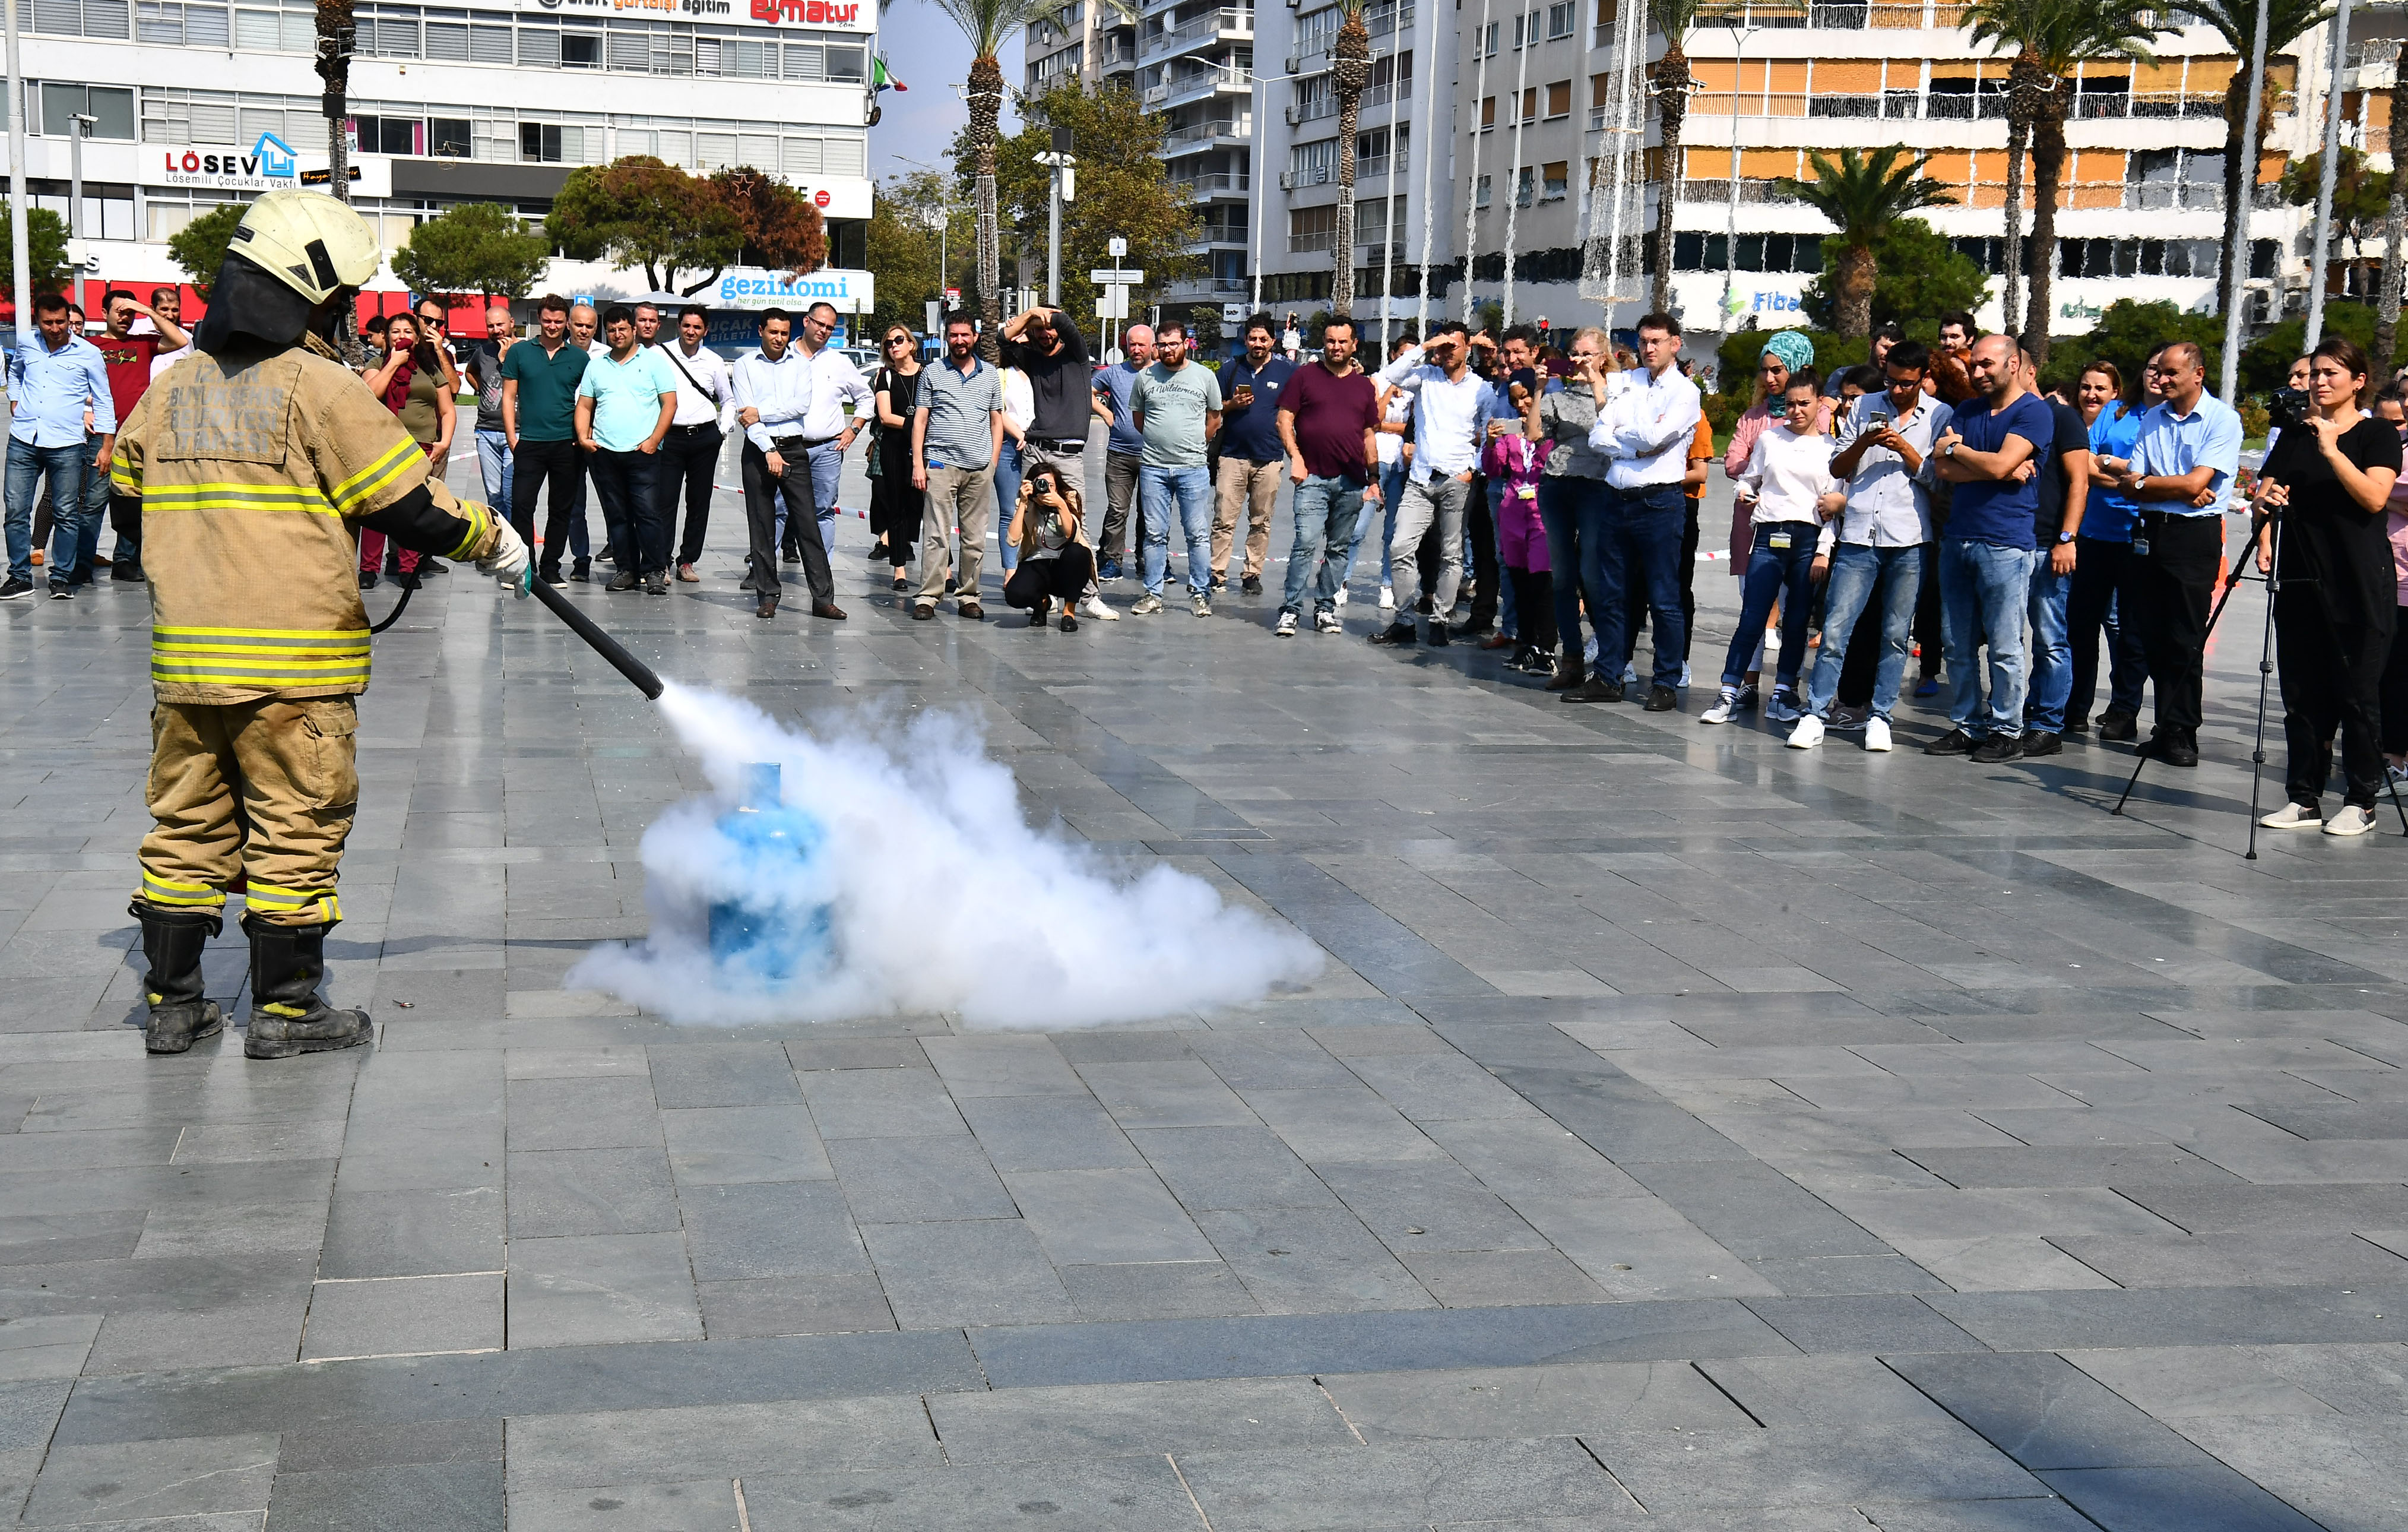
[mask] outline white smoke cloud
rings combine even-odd
[[[970,1026],[1051,1028],[1142,1021],[1248,1001],[1317,974],[1325,958],[1316,943],[1246,909],[1227,906],[1206,881],[1162,865],[1126,878],[1089,849],[1025,822],[1010,771],[987,756],[971,720],[932,713],[874,738],[858,725],[823,737],[791,732],[742,699],[670,685],[659,703],[717,791],[668,809],[641,839],[652,934],[641,943],[598,946],[567,973],[568,987],[604,990],[679,1023],[732,1024],[953,1011]],[[832,952],[816,971],[780,984],[711,958],[709,906],[735,895],[771,910],[807,950],[812,909],[827,906]],[[749,762],[781,766],[785,804],[816,818],[824,838],[813,856],[796,863],[745,854],[720,832]]]

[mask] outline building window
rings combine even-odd
[[[36,0],[30,11],[30,29],[36,33],[98,37],[121,40],[127,37],[130,11],[127,0]],[[21,7],[21,18],[29,14]]]
[[[163,0],[137,0],[135,11],[136,41],[173,46],[224,49],[230,45],[229,15],[224,7],[167,3]]]
[[[1497,112],[1497,99],[1492,96],[1484,99],[1481,104],[1480,123],[1480,131],[1484,132],[1491,131],[1495,127]]]
[[[1570,79],[1549,85],[1546,89],[1546,100],[1545,116],[1551,120],[1568,116],[1571,109],[1572,88]]]
[[[1569,162],[1553,162],[1544,165],[1541,172],[1542,187],[1541,200],[1544,202],[1562,200],[1568,195]]]
[[[1775,234],[1740,236],[1737,268],[1742,271],[1773,273],[1821,272],[1821,236]],[[1723,271],[1730,269],[1729,244],[1726,235],[1677,232],[1674,237],[1674,271]]]
[[[578,126],[524,122],[520,125],[521,159],[536,163],[580,163],[584,160],[582,129]]]
[[[1475,57],[1495,57],[1499,51],[1500,24],[1493,21],[1487,24],[1481,36],[1483,46],[1475,49]]]
[[[34,130],[48,136],[71,136],[76,116],[82,115],[96,119],[86,133],[88,138],[130,141],[136,137],[134,92],[130,89],[43,81],[37,94],[38,118]]]
[[[1290,225],[1289,249],[1292,253],[1331,251],[1335,246],[1338,208],[1331,205],[1290,210]]]
[[[1477,208],[1485,208],[1490,206],[1492,198],[1492,177],[1484,175],[1477,179],[1474,202]]]
[[[1548,13],[1548,38],[1552,40],[1570,36],[1573,31],[1575,7],[1571,0],[1561,0],[1550,6]]]

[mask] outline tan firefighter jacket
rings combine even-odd
[[[366,689],[370,667],[368,622],[357,585],[357,527],[365,523],[409,548],[462,561],[484,557],[496,542],[496,520],[484,507],[458,502],[430,469],[425,453],[361,379],[340,364],[297,348],[227,371],[206,351],[179,362],[148,389],[121,428],[110,467],[113,494],[141,500],[144,564],[152,607],[151,674],[161,701],[221,705],[264,698],[351,694]]]

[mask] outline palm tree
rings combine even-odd
[[[349,168],[348,104],[349,63],[355,48],[356,33],[352,0],[317,0],[315,10],[317,57],[313,66],[322,80],[322,110],[327,122],[330,192],[348,208],[353,198]],[[356,306],[347,306],[337,323],[336,346],[349,365],[365,365],[366,354],[358,336]]]
[[[1330,312],[1348,316],[1354,298],[1354,194],[1360,101],[1369,75],[1370,45],[1365,13],[1369,0],[1340,0],[1337,7],[1342,20],[1331,49],[1333,89],[1339,110],[1339,197],[1337,207]],[[1384,245],[1395,223],[1390,212],[1380,237]],[[1394,70],[1402,54],[1392,54],[1392,92],[1397,86]],[[1389,151],[1394,165],[1394,143]],[[1393,193],[1386,204],[1393,209]]]
[[[2064,129],[2074,93],[2071,76],[2084,62],[2113,60],[2149,63],[2148,42],[2164,30],[2126,0],[1973,0],[1963,16],[1973,42],[2014,50],[2023,87],[2015,93],[2028,101],[2034,199],[2031,265],[2023,341],[2036,362],[2045,365],[2048,356],[2051,288],[2056,262],[2056,221],[2067,150]],[[2019,220],[2010,211],[2009,229]]]
[[[1012,37],[1038,21],[1067,23],[1068,6],[1061,0],[933,0],[961,29],[975,50],[968,79],[968,127],[966,133],[974,168],[976,279],[984,334],[981,350],[993,360],[1000,322],[1000,264],[996,186],[998,123],[1006,86],[997,55]]]
[[[2018,330],[2023,266],[2022,220],[2026,159],[2040,97],[2051,88],[2032,56],[2019,52],[2010,66],[2007,89],[2008,127],[2007,169],[2004,219],[2005,237],[2001,328],[2010,333]]]
[[[2200,21],[2217,31],[2240,63],[2227,89],[2223,112],[2226,127],[2224,167],[2225,236],[2221,248],[2223,261],[2243,243],[2257,177],[2258,148],[2243,144],[2249,88],[2249,61],[2253,51],[2259,0],[2186,0],[2185,8]],[[2268,76],[2281,52],[2306,33],[2330,19],[2334,11],[2328,0],[2266,0]],[[2263,104],[2259,117],[2260,144],[2272,126],[2272,99]],[[2228,276],[2220,271],[2218,292],[2222,294]]]
[[[1773,184],[1777,193],[1813,206],[1834,227],[1842,251],[1837,263],[1835,306],[1841,334],[1857,338],[1870,336],[1871,304],[1879,273],[1872,247],[1892,222],[1922,208],[1954,204],[1956,200],[1944,184],[1922,174],[1930,157],[1895,145],[1865,152],[1853,148],[1842,150],[1836,164],[1819,151],[1809,151],[1813,181],[1783,177]]]
[[[1658,313],[1670,311],[1674,245],[1674,215],[1684,171],[1682,139],[1688,96],[1694,82],[1684,41],[1700,19],[1701,0],[1649,0],[1650,23],[1664,38],[1664,52],[1648,69],[1649,88],[1658,109],[1662,166],[1654,241],[1650,308]],[[1740,84],[1734,77],[1732,89],[1736,93]]]
[[[2398,320],[2402,301],[2403,277],[2408,270],[2408,166],[2399,146],[2390,150],[2393,161],[2385,223],[2385,251],[2378,294],[2378,319],[2372,361],[2376,379],[2388,379],[2397,347]],[[2393,124],[2408,124],[2408,70],[2395,61],[2395,81],[2389,100]],[[2403,129],[2396,125],[2387,132],[2398,136]]]

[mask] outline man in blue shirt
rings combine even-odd
[[[1142,508],[1137,493],[1144,442],[1132,419],[1131,394],[1137,379],[1154,360],[1154,334],[1150,326],[1132,323],[1122,332],[1123,361],[1096,374],[1093,385],[1096,410],[1105,418],[1110,428],[1105,474],[1107,507],[1097,549],[1099,580],[1116,580],[1123,575],[1120,560],[1128,543],[1128,519],[1134,506],[1140,518],[1136,542],[1141,549],[1143,540]]]
[[[2011,337],[1993,335],[1977,341],[1966,365],[1976,396],[1955,409],[1950,427],[1935,441],[1934,472],[1955,486],[1949,519],[1937,549],[1953,728],[1925,750],[1930,755],[1968,755],[1977,764],[1996,764],[2020,756],[2027,673],[2024,631],[2044,452],[2057,431],[2047,405],[2025,388],[2019,348]],[[1990,685],[1985,712],[1975,651],[1985,642],[1989,651]]]
[[[1261,593],[1260,574],[1268,556],[1270,523],[1285,459],[1276,424],[1280,394],[1297,370],[1297,363],[1274,354],[1273,322],[1268,314],[1257,314],[1246,322],[1243,356],[1229,366],[1224,380],[1225,408],[1220,434],[1215,510],[1211,529],[1211,588],[1224,588],[1240,508],[1246,508],[1249,521],[1240,589],[1249,594]]]
[[[577,387],[576,427],[580,447],[588,453],[595,487],[603,503],[608,537],[620,571],[606,587],[612,593],[633,591],[640,581],[651,594],[666,596],[670,535],[675,511],[659,504],[657,451],[673,420],[677,404],[677,382],[655,348],[638,346],[633,310],[614,303],[601,314],[608,352],[591,358]]]
[[[2103,630],[2109,649],[2109,702],[2095,727],[2101,742],[2137,739],[2136,720],[2144,696],[2146,667],[2136,631],[2125,621],[2114,595],[2130,552],[2131,533],[2140,507],[2102,480],[2094,484],[2077,541],[2077,562],[2069,599],[2068,620],[2071,677],[2065,727],[2071,734],[2086,732],[2098,678],[2100,638]],[[2135,446],[2145,406],[2156,403],[2154,354],[2142,370],[2142,405],[2128,408],[2120,398],[2121,378],[2108,362],[2093,363],[2077,379],[2077,400],[2082,410],[2092,413],[2088,434],[2090,451],[2099,468],[2128,464]]]
[[[2127,621],[2138,627],[2156,694],[2156,727],[2143,752],[2178,767],[2195,767],[2202,706],[2203,646],[2224,540],[2223,514],[2238,467],[2243,430],[2235,411],[2205,393],[2203,352],[2191,342],[2176,342],[2158,357],[2157,383],[2165,397],[2145,414],[2118,487],[2141,508],[2118,598]]]
[[[7,379],[12,415],[6,471],[5,533],[8,567],[0,600],[17,600],[31,594],[32,518],[42,480],[47,477],[52,505],[64,510],[83,506],[86,474],[93,468],[88,459],[87,430],[112,439],[117,428],[104,359],[96,347],[74,334],[66,298],[46,294],[35,302],[36,336],[9,357]],[[71,589],[70,569],[53,571],[54,596]],[[100,448],[105,460],[110,443]]]

